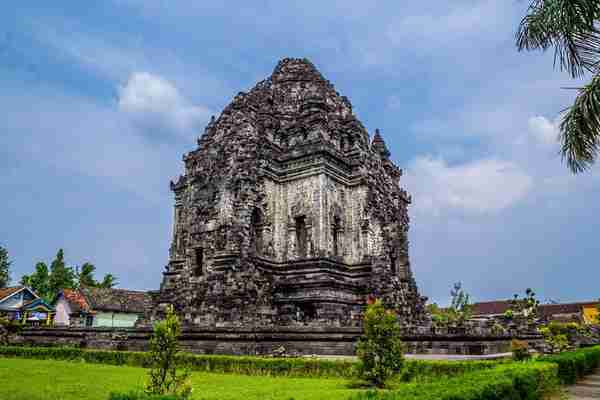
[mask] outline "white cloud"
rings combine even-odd
[[[16,93],[12,96],[0,100],[0,104],[6,112],[7,117],[4,122],[6,129],[11,135],[12,152],[19,154],[21,158],[35,160],[40,165],[64,172],[99,178],[109,186],[127,190],[151,202],[158,202],[168,193],[167,186],[169,179],[176,175],[180,169],[179,156],[182,152],[181,148],[190,146],[180,141],[166,144],[146,139],[116,107],[110,107],[92,102],[84,98],[56,94],[47,89],[38,88],[23,94]],[[31,117],[31,110],[35,110],[35,118]]]
[[[447,210],[459,210],[464,212],[478,214],[494,212],[507,208],[517,203],[524,198],[533,185],[533,179],[512,162],[494,159],[484,159],[464,164],[453,166],[449,165],[442,159],[436,159],[429,157],[419,157],[412,164],[408,171],[405,182],[408,189],[413,195],[416,210],[437,215]]]
[[[457,38],[473,35],[480,36],[482,31],[489,31],[494,29],[506,12],[506,7],[493,0],[481,2],[475,5],[456,3],[444,13],[438,14],[431,13],[416,15],[407,15],[393,21],[388,25],[387,34],[388,39],[395,45],[405,46],[407,39],[417,38],[427,41],[427,46],[446,44],[456,45]]]
[[[136,123],[146,128],[154,129],[158,127],[175,130],[186,135],[208,119],[210,112],[206,107],[193,105],[186,99],[172,83],[162,77],[145,72],[136,72],[131,74],[125,85],[119,87],[119,94],[118,105],[120,110],[130,114]]]
[[[552,145],[556,145],[558,139],[559,133],[558,124],[558,120],[552,122],[546,118],[542,116],[537,116],[529,118],[528,123],[528,129],[530,134],[541,144],[550,146]]]

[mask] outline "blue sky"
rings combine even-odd
[[[281,57],[308,57],[353,103],[355,111],[370,132],[380,128],[397,163],[404,169],[403,183],[413,196],[411,236],[412,266],[422,294],[444,304],[453,281],[460,281],[476,300],[503,299],[532,286],[541,298],[565,301],[598,298],[597,228],[600,224],[600,168],[573,177],[559,158],[556,123],[560,111],[572,101],[574,92],[560,88],[578,85],[564,73],[552,70],[552,54],[517,53],[513,35],[528,3],[519,0],[393,1],[214,2],[109,0],[102,2],[21,2],[0,12],[0,195],[0,244],[7,247],[14,263],[13,279],[31,271],[38,260],[49,261],[61,246],[72,266],[92,261],[100,273],[113,272],[124,288],[157,289],[168,255],[173,200],[168,183],[182,171],[181,154],[191,150],[211,114],[217,114],[236,94],[268,76]]]

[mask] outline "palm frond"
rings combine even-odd
[[[562,147],[561,152],[563,158],[572,172],[577,173],[585,171],[592,165],[598,154],[600,147],[600,75],[595,75],[590,83],[579,89],[579,93],[573,105],[566,111],[560,125]]]
[[[516,43],[519,50],[532,50],[537,49],[546,50],[553,46],[555,50],[555,65],[559,64],[561,69],[567,70],[574,77],[579,77],[587,71],[597,71],[600,64],[600,31],[596,23],[600,16],[600,2],[596,0],[533,0],[529,7],[528,13],[522,20],[516,35]]]

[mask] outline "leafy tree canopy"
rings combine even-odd
[[[35,267],[35,271],[30,275],[24,275],[21,279],[21,284],[29,287],[35,291],[38,295],[48,301],[51,301],[53,296],[50,290],[50,278],[48,266],[43,262],[38,262]]]
[[[64,258],[64,251],[60,248],[55,258],[49,268],[45,262],[36,263],[35,270],[32,274],[23,276],[20,284],[30,287],[41,297],[49,302],[53,301],[59,292],[64,289],[75,289],[84,286],[92,287],[111,288],[117,284],[117,278],[111,274],[106,274],[101,282],[95,280],[94,275],[96,268],[92,263],[85,263],[80,267],[74,268],[66,265]]]
[[[561,153],[568,166],[575,174],[589,169],[596,160],[600,146],[600,33],[598,29],[600,16],[600,2],[596,0],[533,0],[529,6],[528,13],[522,20],[516,35],[516,44],[519,50],[546,50],[554,47],[554,64],[565,70],[575,79],[591,73],[592,77],[587,84],[577,89],[577,96],[573,105],[565,110],[560,126]]]
[[[109,273],[105,275],[102,281],[97,281],[94,277],[94,275],[96,268],[93,264],[89,263],[85,263],[79,268],[77,268],[77,278],[78,286],[81,287],[85,286],[90,287],[111,288],[117,285],[117,278],[113,275]]]
[[[10,270],[11,262],[9,259],[8,251],[4,247],[0,246],[0,288],[6,288],[10,282]]]

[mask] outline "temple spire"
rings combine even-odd
[[[370,147],[382,157],[385,158],[389,158],[391,154],[386,145],[384,140],[380,133],[379,129],[375,129],[375,133]]]

